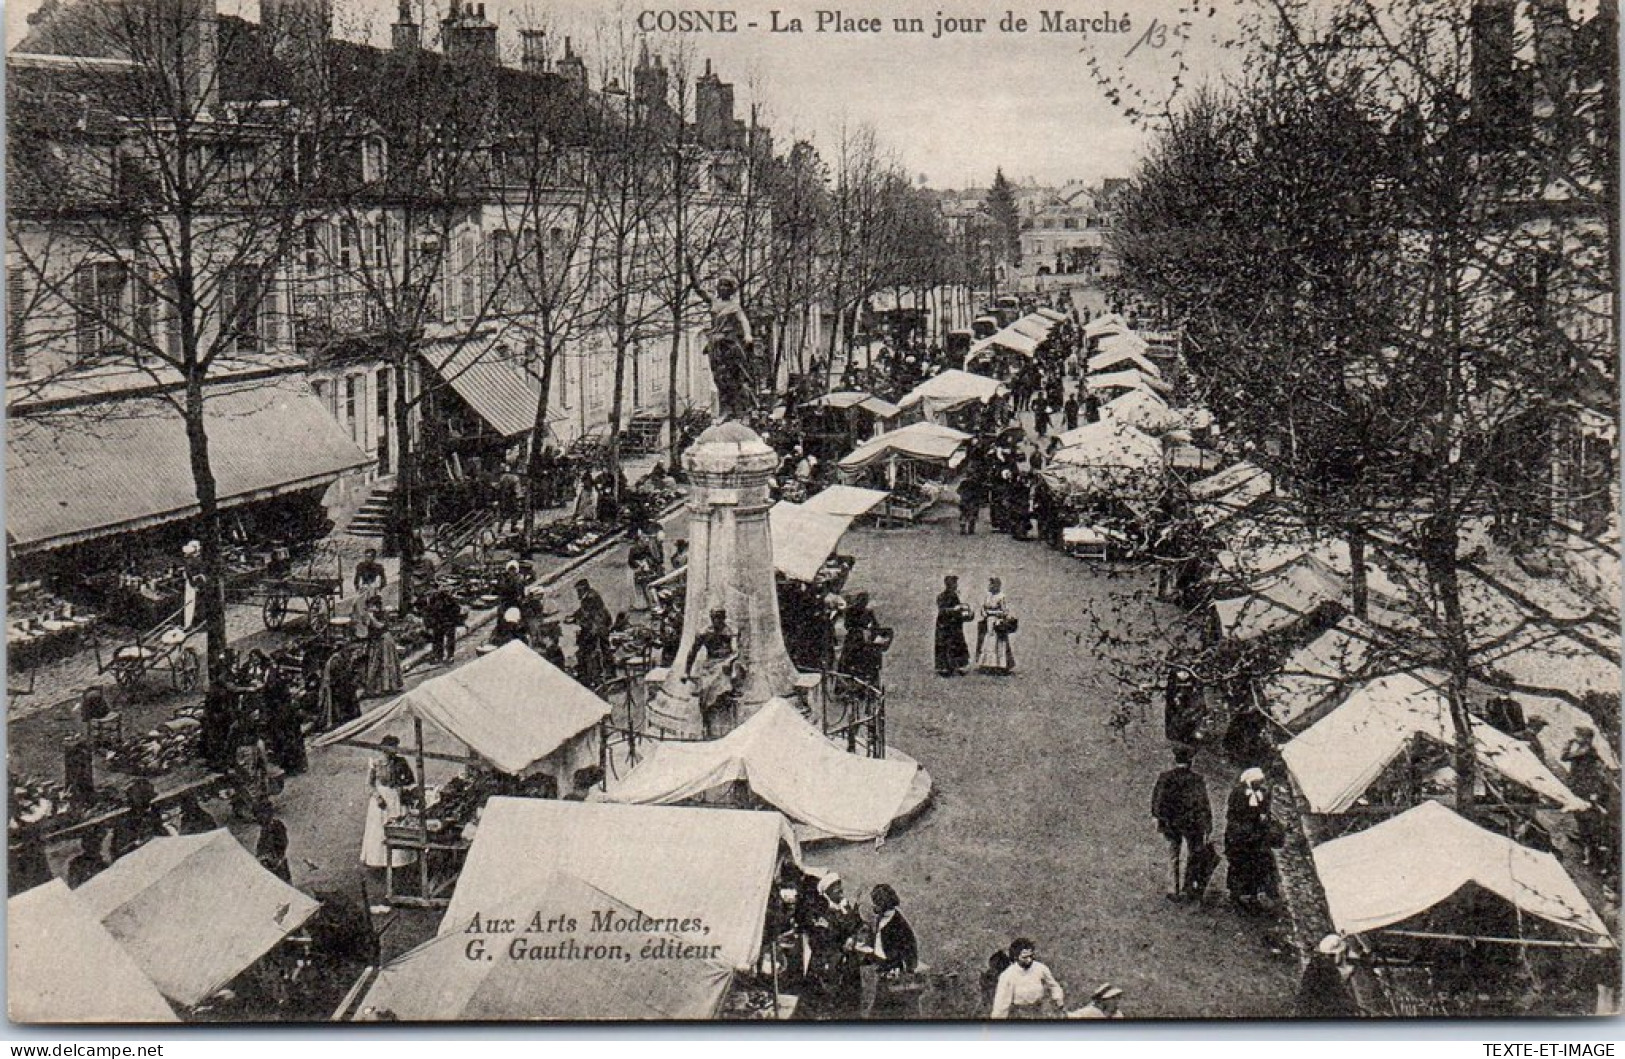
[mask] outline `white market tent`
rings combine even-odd
[[[1035,311],[1035,315],[1041,316],[1053,323],[1060,323],[1066,321],[1068,318],[1066,314],[1058,310],[1046,307],[1041,307]]]
[[[1471,883],[1512,903],[1523,912],[1579,934],[1594,944],[1612,945],[1606,926],[1553,854],[1529,849],[1473,824],[1438,802],[1426,801],[1408,811],[1365,830],[1316,846],[1312,854],[1334,927],[1344,935],[1360,934],[1397,924],[1437,906]]]
[[[602,946],[619,944],[632,949],[631,958],[560,958],[541,960],[511,958],[515,935],[493,934],[480,939],[491,959],[469,959],[470,934],[448,930],[383,966],[358,1008],[362,1011],[387,1012],[400,1021],[709,1019],[717,1015],[733,979],[732,967],[707,955],[678,959],[640,958],[644,944],[665,944],[668,951],[707,940],[660,929],[624,934],[592,931],[594,914],[637,920],[641,910],[563,870],[527,879],[504,897],[478,909],[483,918],[508,919],[525,926],[540,912],[545,922],[562,913],[566,928],[525,936],[525,952],[551,947],[555,953],[600,952]]]
[[[863,391],[836,391],[821,396],[807,403],[807,407],[843,410],[854,408],[859,408],[881,419],[889,419],[899,414],[900,410],[897,406],[883,399]]]
[[[1085,385],[1090,391],[1103,392],[1118,390],[1147,389],[1163,394],[1172,393],[1172,388],[1159,377],[1131,369],[1114,371],[1085,376]]]
[[[1346,812],[1418,736],[1446,746],[1454,745],[1455,737],[1447,696],[1433,683],[1443,676],[1404,673],[1382,677],[1357,687],[1341,705],[1281,748],[1281,757],[1297,782],[1312,812],[1333,814]],[[1544,765],[1527,744],[1504,734],[1486,723],[1472,725],[1475,754],[1481,765],[1570,812],[1585,805]]]
[[[939,416],[973,403],[986,404],[1008,392],[1008,388],[997,380],[973,373],[956,369],[949,369],[922,382],[898,402],[898,407],[905,411],[919,404],[927,421],[934,423]]]
[[[1165,401],[1151,391],[1136,389],[1121,395],[1102,406],[1099,412],[1103,420],[1108,418],[1124,423],[1150,435],[1161,435],[1180,428],[1185,423],[1185,417],[1169,407]]]
[[[861,517],[884,501],[889,494],[885,491],[838,484],[827,487],[804,502],[802,506],[805,510],[856,518]]]
[[[158,989],[131,956],[60,879],[54,880],[8,899],[6,924],[8,1018],[14,1022],[82,1023],[87,1022],[130,1023],[178,1022],[178,1017]]]
[[[1376,628],[1350,614],[1311,641],[1291,653],[1276,672],[1261,684],[1260,691],[1268,715],[1284,727],[1294,730],[1319,707],[1359,683],[1378,663],[1382,655],[1382,637]]]
[[[1109,372],[1115,370],[1126,369],[1136,370],[1147,376],[1161,377],[1161,369],[1141,353],[1125,349],[1119,349],[1114,351],[1104,351],[1089,357],[1087,364],[1087,372],[1091,374]]]
[[[1041,343],[1047,337],[1054,326],[1053,322],[1044,317],[1034,313],[1021,318],[1013,323],[1008,330],[1016,332]]]
[[[522,643],[515,641],[423,684],[321,737],[314,745],[350,744],[375,747],[389,734],[409,745],[421,724],[426,746],[448,741],[509,775],[543,771],[563,781],[579,768],[598,764],[597,724],[611,712],[609,704]]]
[[[612,784],[602,797],[611,802],[670,806],[738,781],[747,783],[754,794],[795,821],[825,835],[856,842],[882,838],[905,807],[919,769],[913,761],[872,758],[846,752],[827,739],[782,700],[772,700],[722,739],[695,743],[660,742],[621,782]]]
[[[1045,465],[1042,473],[1053,484],[1065,490],[1082,492],[1140,494],[1154,492],[1161,488],[1165,475],[1162,448],[1157,440],[1124,423],[1102,419],[1059,435],[1060,447]]]
[[[904,460],[915,460],[952,466],[972,435],[935,423],[916,423],[881,435],[867,441],[839,461],[838,466],[842,471],[853,472],[875,465]]]
[[[799,864],[800,848],[787,820],[775,812],[495,797],[487,802],[439,932],[461,936],[474,916],[517,895],[544,893],[549,877],[561,869],[650,917],[700,918],[709,929],[706,943],[720,945],[719,959],[729,969],[750,971],[758,963],[768,897],[777,874],[781,847]],[[585,914],[588,910],[573,906],[534,911]]]
[[[852,517],[809,510],[802,505],[780,500],[769,510],[769,518],[775,569],[791,578],[805,582],[813,581],[826,560],[835,552],[840,540],[850,525]]]
[[[1193,509],[1193,516],[1206,527],[1212,528],[1239,514],[1270,495],[1274,487],[1272,476],[1250,462],[1242,461],[1232,467],[1192,484],[1189,491],[1194,500],[1201,501]]]
[[[73,892],[90,915],[100,922],[166,997],[182,1007],[195,1007],[239,975],[300,926],[321,907],[318,902],[270,873],[225,829],[197,835],[158,838],[127,854]]]
[[[1271,481],[1269,474],[1251,462],[1243,460],[1215,474],[1191,484],[1189,488],[1190,495],[1197,500],[1214,500],[1240,489],[1247,487],[1255,480],[1263,479],[1267,489]]]
[[[1116,313],[1109,313],[1090,321],[1084,325],[1083,331],[1085,338],[1097,338],[1110,335],[1128,332],[1128,327],[1125,318]]]
[[[1306,555],[1251,584],[1247,595],[1215,601],[1214,606],[1222,634],[1233,640],[1248,640],[1285,628],[1309,614],[1320,604],[1344,599],[1348,591],[1347,577],[1328,567],[1311,555]]]
[[[1119,334],[1104,336],[1098,344],[1100,351],[1109,354],[1127,354],[1143,358],[1151,348],[1150,343],[1134,332],[1124,332]],[[1159,370],[1156,374],[1161,375]]]

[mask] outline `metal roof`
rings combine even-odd
[[[18,553],[37,551],[196,515],[198,506],[184,422],[178,408],[162,397],[142,396],[9,418],[6,458],[6,526],[9,539]],[[285,377],[211,387],[204,404],[211,465],[222,507],[322,485],[371,462],[299,377]]]

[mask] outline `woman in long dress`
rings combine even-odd
[[[594,475],[589,471],[583,473],[577,489],[573,511],[573,516],[576,521],[592,521],[597,518],[599,499]]]
[[[934,659],[937,673],[941,676],[956,676],[961,674],[970,660],[963,627],[970,617],[970,611],[963,604],[958,593],[958,577],[949,575],[944,580],[944,588],[937,598]]]
[[[404,687],[399,651],[388,623],[384,616],[382,598],[374,596],[360,617],[366,632],[366,653],[363,684],[368,694],[374,696],[399,693]]]
[[[1271,798],[1265,775],[1261,769],[1249,768],[1242,773],[1228,798],[1225,837],[1225,855],[1227,859],[1227,885],[1233,902],[1244,910],[1260,909],[1275,891],[1272,831]]]
[[[382,740],[383,751],[369,763],[369,792],[360,859],[366,868],[380,871],[388,867],[397,868],[414,864],[418,855],[415,850],[401,849],[390,850],[385,843],[385,824],[403,816],[406,804],[416,795],[416,778],[410,764],[395,751],[400,739],[391,735]]]
[[[989,579],[988,594],[981,605],[977,634],[977,666],[980,671],[1003,675],[1012,672],[1015,664],[1010,642],[1012,615],[999,578],[995,577]]]

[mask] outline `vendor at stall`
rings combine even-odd
[[[404,815],[407,806],[414,803],[417,795],[417,778],[410,764],[397,752],[401,741],[395,735],[387,735],[381,741],[380,751],[369,764],[368,782],[369,791],[361,851],[361,861],[366,868],[377,871],[392,867],[396,868],[416,863],[418,851],[398,848],[392,851],[387,845],[385,826]],[[373,911],[380,914],[389,910],[387,905],[374,905]]]

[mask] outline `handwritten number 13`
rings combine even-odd
[[[1159,20],[1154,18],[1151,23],[1125,55],[1125,59],[1132,56],[1142,45],[1155,49],[1161,49],[1166,45],[1168,37],[1168,27]]]

